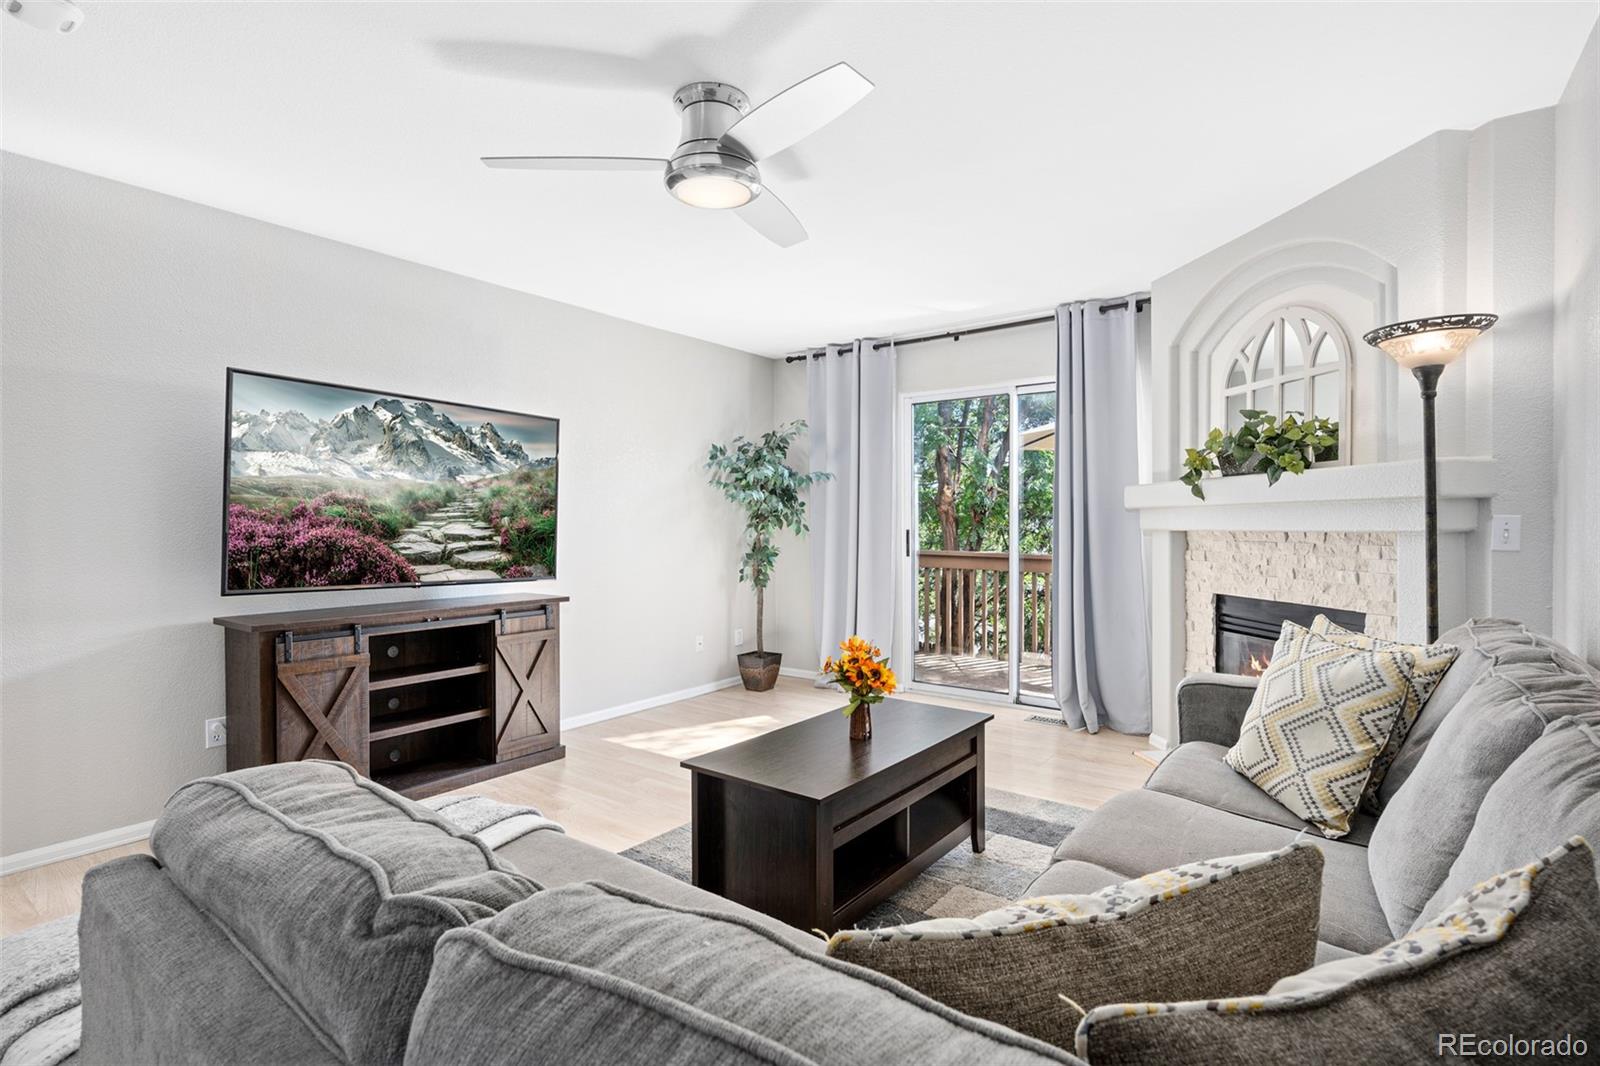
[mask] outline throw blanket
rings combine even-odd
[[[78,1051],[81,1026],[81,997],[76,914],[6,937],[0,950],[5,962],[0,977],[0,1066],[54,1066]]]
[[[481,796],[448,795],[426,799],[421,802],[464,831],[479,836],[490,849],[497,849],[512,841],[537,830],[565,831],[561,825],[545,817],[535,807],[504,804]]]
[[[55,1066],[78,1052],[81,1033],[81,994],[77,932],[78,917],[74,914],[7,937],[0,944],[3,968],[0,972],[0,1066]],[[462,830],[479,836],[490,848],[498,848],[535,830],[565,831],[533,807],[508,805],[479,796],[442,796],[420,801]]]

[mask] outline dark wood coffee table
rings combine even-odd
[[[682,762],[692,775],[693,884],[803,929],[837,930],[853,922],[967,837],[975,853],[984,850],[984,728],[992,715],[890,698],[873,708],[873,737],[864,743],[849,740],[849,720],[836,710]]]

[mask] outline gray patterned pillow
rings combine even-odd
[[[1323,856],[1313,844],[1297,843],[1278,851],[1211,860],[1174,867],[1089,894],[1037,897],[970,919],[940,918],[895,927],[837,932],[829,941],[828,954],[890,976],[961,1012],[997,1022],[1060,1047],[1068,1048],[1083,1010],[1101,1003],[1157,998],[1213,998],[1267,990],[1275,981],[1309,967],[1315,956]]]
[[[1098,1066],[1196,1062],[1374,1062],[1579,1060],[1600,1045],[1600,994],[1594,964],[1600,957],[1600,897],[1591,850],[1579,836],[1543,858],[1479,884],[1429,924],[1371,954],[1340,959],[1278,982],[1265,996],[1183,1002],[1110,1004],[1092,1009],[1077,1029],[1075,1049]],[[1462,1041],[1521,1040],[1472,1055]],[[1574,1039],[1587,1044],[1575,1052]]]
[[[1415,655],[1401,647],[1363,649],[1346,646],[1285,621],[1269,666],[1262,676],[1244,720],[1238,740],[1223,759],[1293,814],[1317,826],[1330,839],[1346,836],[1367,785],[1373,765],[1409,701],[1414,698]]]

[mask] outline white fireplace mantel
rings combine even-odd
[[[1142,529],[1149,531],[1222,530],[1255,531],[1379,531],[1420,534],[1424,529],[1423,461],[1404,461],[1314,468],[1301,475],[1285,475],[1271,486],[1264,475],[1207,478],[1202,485],[1207,498],[1195,499],[1187,485],[1177,481],[1135,485],[1125,488],[1125,508],[1138,512]],[[1440,533],[1469,533],[1478,527],[1480,502],[1494,496],[1495,463],[1493,459],[1451,457],[1438,460]]]

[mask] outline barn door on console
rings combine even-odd
[[[293,659],[286,659],[280,642],[276,667],[275,710],[277,729],[277,762],[307,759],[328,759],[346,762],[363,775],[369,774],[369,655],[350,653],[302,657],[302,645],[296,645]]]
[[[497,635],[494,678],[495,718],[495,759],[501,761],[554,747],[559,741],[559,656],[556,631],[545,630]]]

